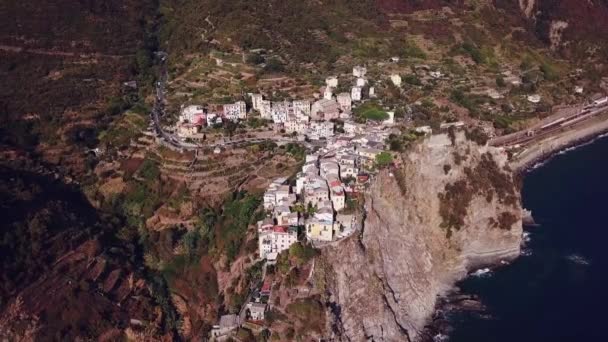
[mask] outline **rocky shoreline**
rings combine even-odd
[[[566,133],[550,139],[539,142],[538,144],[527,149],[517,156],[511,162],[512,169],[518,174],[523,175],[539,163],[542,163],[550,159],[556,154],[565,149],[582,145],[593,141],[604,134],[608,133],[608,119],[596,124]]]
[[[565,149],[574,148],[591,143],[601,138],[608,133],[608,119],[606,121],[559,136],[547,141],[541,141],[538,145],[526,150],[524,154],[512,162],[512,167],[515,173],[523,175],[540,163],[546,162]],[[457,286],[451,291],[445,294],[438,299],[433,317],[421,335],[421,342],[449,341],[449,336],[453,329],[450,317],[457,312],[465,312],[482,316],[491,319],[483,303],[474,295],[464,295],[460,291]],[[494,269],[506,264],[506,262],[496,262],[476,266]],[[518,257],[511,255],[508,261],[512,261]]]
[[[373,340],[378,341],[422,341],[427,334],[425,329],[439,308],[438,301],[454,291],[454,284],[467,276],[468,272],[516,258],[519,254],[521,241],[521,211],[519,196],[510,171],[506,167],[507,157],[504,151],[465,140],[464,134],[457,134],[454,143],[445,135],[432,136],[402,155],[404,165],[398,169],[380,172],[366,195],[366,211],[365,228],[358,239],[348,239],[342,244],[323,250],[323,265],[333,265],[324,272],[323,284],[333,306],[340,309],[332,311],[333,323],[338,327],[336,340],[345,341]],[[452,230],[443,224],[446,217],[460,219],[461,224]],[[462,303],[475,307],[474,299],[468,299]],[[448,200],[446,193],[454,187],[459,187],[458,191],[452,192]],[[458,207],[461,203],[465,203],[462,212]]]

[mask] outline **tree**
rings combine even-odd
[[[504,78],[500,75],[496,77],[496,85],[501,88],[506,86],[506,83],[504,79]]]
[[[393,155],[388,152],[384,152],[384,151],[376,155],[376,163],[379,167],[383,167],[387,166],[391,164],[393,160]]]
[[[263,63],[264,63],[265,60],[264,57],[257,53],[250,53],[252,54],[248,54],[246,58],[246,62],[250,64],[257,65]]]
[[[270,72],[283,72],[284,70],[284,66],[281,62],[281,61],[274,57],[267,60],[265,68],[265,71]]]

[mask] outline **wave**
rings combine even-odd
[[[521,256],[527,257],[532,255],[533,254],[531,249],[527,248],[523,248],[525,249],[522,249],[520,255],[521,253]]]
[[[449,340],[449,336],[440,333],[433,336],[433,341],[436,342],[445,342]]]
[[[571,254],[566,257],[567,260],[579,265],[585,266],[590,265],[590,261],[582,256],[578,254]]]
[[[491,270],[488,268],[481,268],[483,269],[479,269],[472,273],[471,272],[471,276],[478,277],[487,277],[491,275]]]
[[[524,244],[524,245],[531,241],[531,237],[529,232],[523,232],[522,237],[522,244]]]

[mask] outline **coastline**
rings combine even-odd
[[[582,145],[593,141],[604,134],[608,133],[608,120],[605,119],[599,122],[570,131],[562,133],[556,136],[540,141],[521,152],[510,162],[514,172],[517,174],[523,175],[531,169],[538,163],[542,163],[549,160],[555,155],[565,149]]]

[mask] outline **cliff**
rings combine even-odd
[[[464,134],[457,134],[453,144],[447,135],[432,136],[402,155],[403,166],[396,170],[380,172],[366,196],[366,217],[361,235],[323,251],[324,265],[330,265],[324,274],[335,323],[333,328],[340,341],[388,341],[421,340],[424,326],[434,311],[437,297],[450,289],[457,280],[461,279],[473,268],[515,258],[519,255],[522,229],[520,198],[511,173],[506,165],[506,155],[491,147],[482,147],[465,139]]]

